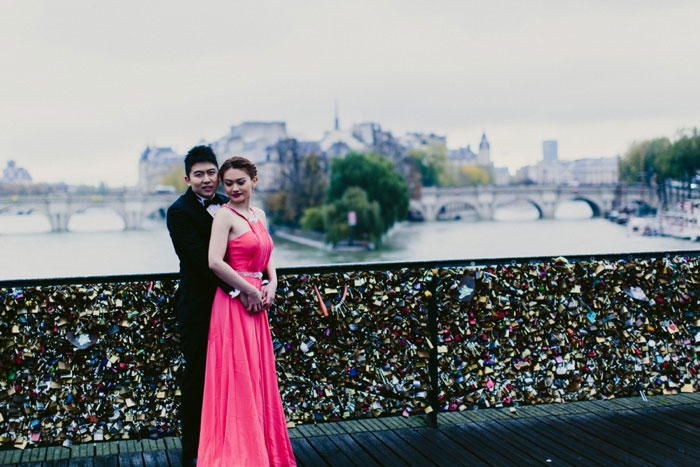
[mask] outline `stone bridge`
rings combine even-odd
[[[430,221],[453,218],[461,213],[476,212],[480,220],[492,220],[495,212],[498,208],[520,201],[526,201],[533,205],[538,211],[541,219],[552,219],[559,204],[568,201],[584,201],[590,206],[594,217],[602,216],[618,206],[635,201],[642,201],[656,207],[658,200],[655,190],[638,186],[616,185],[547,186],[539,185],[524,185],[502,186],[487,185],[487,186],[448,188],[429,187],[421,189],[421,198],[410,201],[409,214],[412,218]]]
[[[45,215],[49,220],[52,231],[56,232],[67,231],[71,216],[92,208],[101,208],[110,209],[117,213],[123,220],[125,230],[136,230],[142,227],[144,219],[152,214],[164,214],[168,207],[179,195],[175,193],[144,194],[135,192],[116,194],[94,194],[90,195],[76,194],[17,195],[0,197],[0,215],[10,215],[22,213],[37,213]]]

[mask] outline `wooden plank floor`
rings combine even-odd
[[[412,466],[503,465],[700,465],[700,393],[649,397],[646,402],[636,398],[580,402],[564,404],[445,413],[439,415],[439,429],[428,428],[421,417],[396,417],[299,426],[289,431],[295,455],[300,466]],[[59,466],[179,466],[180,444],[176,437],[161,440],[123,441],[96,443],[65,448],[59,447],[0,450],[0,464],[38,467]]]

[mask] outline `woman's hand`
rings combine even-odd
[[[277,284],[276,281],[270,281],[270,282],[262,286],[262,300],[264,309],[268,309],[274,301],[275,297]]]
[[[248,312],[253,313],[257,313],[265,309],[263,301],[263,296],[260,290],[255,289],[248,293],[241,293],[240,298],[241,302]]]

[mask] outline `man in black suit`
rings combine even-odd
[[[182,466],[194,465],[198,449],[208,334],[212,302],[217,286],[228,292],[232,289],[219,280],[208,267],[208,250],[213,216],[221,204],[227,201],[226,197],[216,193],[218,185],[218,163],[214,153],[209,146],[196,146],[189,151],[185,158],[185,180],[189,186],[188,190],[171,205],[167,213],[167,225],[180,265],[179,286],[176,297],[176,311],[185,363],[181,392],[182,454]]]

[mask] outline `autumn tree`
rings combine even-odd
[[[181,193],[187,190],[188,186],[184,179],[185,174],[183,169],[182,164],[179,163],[175,165],[164,175],[159,184],[161,185],[170,186],[174,187],[176,191]]]
[[[445,146],[441,144],[436,144],[426,148],[419,148],[410,150],[405,160],[411,171],[417,173],[420,178],[420,183],[422,187],[443,186],[449,184],[448,161]]]
[[[305,209],[321,205],[325,195],[327,184],[327,180],[325,159],[315,154],[302,154],[295,139],[287,139],[277,143],[276,148],[282,170],[280,184],[278,190],[268,195],[265,202],[267,212],[275,223],[297,227]]]

